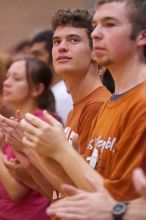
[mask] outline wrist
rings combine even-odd
[[[117,202],[113,199],[111,200],[110,200],[109,204],[108,204],[104,213],[104,215],[105,215],[103,219],[110,220],[114,220],[112,211],[113,209],[113,208]]]
[[[56,160],[57,162],[61,164],[63,163],[69,159],[70,151],[73,152],[71,151],[75,149],[72,148],[72,145],[67,141],[61,146],[63,147],[59,146],[61,147],[57,149],[54,153],[52,159]]]
[[[123,220],[135,220],[139,219],[143,220],[146,219],[146,213],[145,209],[146,205],[146,201],[141,198],[137,198],[139,199],[136,199],[132,201],[130,201],[130,202],[127,209],[126,214],[124,216]]]
[[[123,220],[126,212],[127,210],[128,203],[126,202],[117,202],[113,207],[112,211],[113,219],[114,220]]]

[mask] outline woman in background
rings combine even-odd
[[[10,66],[7,72],[6,79],[3,84],[3,100],[7,103],[12,107],[14,111],[18,109],[24,114],[27,112],[30,112],[44,120],[42,112],[44,109],[49,110],[52,105],[52,96],[50,97],[50,92],[48,86],[51,84],[52,76],[51,72],[48,66],[42,62],[33,58],[24,58],[19,60],[14,61]],[[50,203],[48,198],[44,197],[38,192],[29,188],[24,184],[16,180],[11,174],[5,165],[2,158],[0,158],[0,197],[1,201],[0,212],[0,219],[7,220],[27,220],[48,220],[48,216],[46,214],[46,208]],[[15,152],[11,146],[5,144],[2,150],[5,154],[9,160],[11,160],[16,157]],[[50,185],[50,200],[52,196],[52,189]],[[54,117],[58,118],[57,114],[50,112]],[[51,111],[53,110],[51,107]]]

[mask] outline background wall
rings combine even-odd
[[[75,8],[79,7],[84,8],[92,8],[94,5],[96,1],[92,0],[38,0],[0,0],[0,51],[5,51],[11,47],[19,41],[25,38],[30,37],[35,33],[44,29],[50,27],[50,21],[52,16],[54,12],[55,11],[60,8]]]

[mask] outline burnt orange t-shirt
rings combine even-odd
[[[146,162],[142,158],[146,151],[146,81],[145,83],[140,84],[134,88],[125,93],[117,99],[112,101],[108,100],[106,104],[102,108],[99,115],[97,116],[92,125],[91,131],[89,137],[89,141],[87,149],[83,157],[87,160],[91,167],[95,168],[105,179],[104,184],[113,197],[117,200],[129,200],[137,198],[139,196],[136,192],[132,183],[132,172],[134,168],[139,167],[145,167],[146,171]]]
[[[78,134],[79,135],[80,149],[80,153],[83,154],[87,146],[88,137],[92,122],[94,118],[97,114],[99,111],[101,107],[107,100],[110,96],[111,95],[110,93],[105,87],[101,86],[100,86],[87,96],[79,102],[78,102],[73,105],[73,109],[69,114],[67,119],[65,131],[67,139],[71,142],[74,135],[74,134]]]
[[[92,122],[94,118],[97,114],[99,111],[101,107],[107,100],[111,95],[111,94],[104,86],[100,86],[87,96],[79,102],[74,104],[73,107],[73,109],[69,114],[67,119],[65,131],[67,139],[71,142],[74,134],[78,134],[79,135],[80,147],[80,153],[83,154],[87,146],[88,137]],[[51,216],[51,220],[58,220],[60,219],[54,216]],[[55,201],[58,199],[54,200]]]

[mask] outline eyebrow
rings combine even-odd
[[[36,50],[38,49],[31,51],[31,53],[35,55],[36,54],[41,54],[42,50]]]
[[[69,34],[65,37],[69,38],[74,37],[80,38],[82,37],[77,34]],[[58,39],[62,37],[59,36],[55,36],[54,35],[53,40],[55,39]]]
[[[11,74],[12,72],[7,71],[6,74],[7,79],[9,77],[11,77]],[[14,78],[16,75],[16,77],[20,75],[19,74],[15,72],[13,74]]]
[[[113,17],[108,16],[101,19],[102,22],[111,21],[109,20],[114,21],[119,23],[119,20]],[[93,19],[92,22],[93,27],[96,23],[96,19]]]
[[[13,72],[13,75],[15,76],[19,76],[21,75],[17,72]]]

